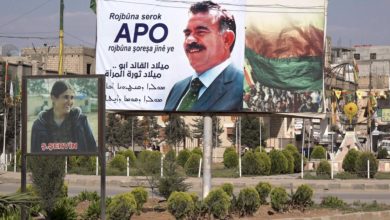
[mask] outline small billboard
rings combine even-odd
[[[23,106],[23,144],[26,148],[25,153],[33,155],[97,155],[102,137],[104,117],[104,76],[23,76],[22,100]]]

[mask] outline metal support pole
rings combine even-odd
[[[238,139],[239,155],[239,177],[243,176],[242,175],[242,160],[241,156],[242,154],[241,139],[241,117],[240,115],[238,122],[238,129],[239,127],[238,135]]]
[[[331,177],[332,181],[334,177],[334,163],[332,159],[331,161]]]
[[[161,155],[161,163],[160,167],[161,165],[160,169],[161,177],[163,177],[163,163],[164,157],[165,156]]]
[[[131,127],[132,125],[131,129],[132,127],[131,134],[131,139],[132,149],[134,153],[134,133],[133,128],[134,130],[134,126],[133,119],[134,121],[134,116],[132,116],[131,124],[132,122]]]
[[[2,168],[5,172],[6,168],[5,160],[6,154],[5,156],[6,147],[5,149],[6,143],[6,139],[7,123],[7,107],[4,108],[3,119],[4,124],[3,127],[3,150],[0,156],[0,171]]]
[[[309,132],[308,147],[308,161],[310,161],[310,154],[311,140],[311,136],[312,126],[310,121]]]
[[[304,152],[305,136],[305,123],[303,118],[302,136],[302,140],[301,155],[301,179],[303,179],[304,175]]]
[[[14,173],[16,173],[16,169],[17,159],[16,152],[14,155]]]
[[[14,172],[16,172],[16,141],[17,143],[16,139],[17,135],[15,134],[17,134],[16,129],[16,123],[17,119],[16,112],[16,103],[14,106]]]
[[[129,175],[129,157],[127,157],[127,178]]]
[[[99,171],[98,173],[99,169],[99,157],[96,157],[96,176],[98,176],[98,175]]]
[[[261,129],[262,125],[261,127],[262,123],[262,119],[263,118],[259,117],[259,137],[260,141],[259,139],[260,145],[260,153],[262,149],[262,133]]]
[[[204,115],[204,136],[203,157],[203,192],[202,194],[204,199],[207,196],[211,188],[211,160],[212,130],[212,119],[210,115],[206,115],[205,117]]]
[[[370,162],[371,161],[367,160],[367,179],[370,179]]]
[[[373,141],[372,128],[370,124],[370,151],[372,154],[373,150]],[[371,124],[371,120],[372,120],[371,118],[369,119],[370,121]]]
[[[202,163],[202,158],[200,158],[199,163],[198,173],[198,177],[199,179],[201,175]]]
[[[68,165],[67,160],[67,156],[65,156],[65,174],[69,173],[68,172],[68,168],[67,170]]]

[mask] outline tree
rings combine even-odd
[[[83,93],[89,97],[93,97],[98,95],[97,93],[97,89],[96,82],[97,81],[86,78],[79,78],[75,79],[70,79],[70,84],[74,86],[77,92]]]
[[[258,147],[260,143],[260,136],[259,138],[260,130],[260,125],[258,117],[249,115],[246,115],[241,117],[241,145],[244,145],[254,149],[257,145]],[[264,125],[261,126],[262,138],[262,146],[264,146],[264,141],[269,137],[267,137],[265,132]],[[232,138],[232,142],[235,143],[236,139],[236,138],[235,134]],[[235,123],[235,125],[234,129],[236,129],[237,123]]]
[[[126,146],[131,146],[132,142],[132,137],[135,145],[143,145],[143,131],[144,130],[140,129],[138,117],[136,116],[130,116],[125,119],[121,126],[120,132],[121,140],[121,145]]]
[[[107,121],[106,128],[107,126],[106,133],[106,138],[107,144],[111,146],[112,147],[118,147],[121,143],[120,138],[121,140],[120,130],[121,132],[121,126],[117,126],[120,125],[120,120],[116,117],[114,113],[108,113],[107,116]]]
[[[20,123],[21,118],[20,115],[20,97],[16,98],[15,96],[19,96],[18,88],[19,84],[19,80],[18,80],[17,76],[12,74],[11,70],[8,70],[8,74],[6,77],[5,63],[3,63],[2,66],[3,67],[1,72],[2,80],[0,84],[0,96],[2,101],[0,103],[0,111],[3,115],[0,118],[0,126],[4,129],[4,121],[7,117],[5,140],[6,152],[13,152],[15,138],[17,140],[17,144],[19,145]],[[1,128],[0,137],[0,142],[2,146],[4,140],[4,132]],[[10,97],[10,86],[11,82],[13,83],[14,97]],[[8,88],[5,88],[5,80],[7,81],[6,86]],[[1,146],[0,151],[1,153],[3,149]],[[16,131],[15,128],[15,119],[16,121]]]
[[[157,139],[159,136],[159,130],[161,127],[157,122],[157,117],[151,116],[144,116],[140,122],[139,125],[141,128],[144,135],[144,143],[151,143],[157,141]]]
[[[50,92],[43,86],[46,85],[44,79],[38,79],[36,80],[30,80],[26,82],[30,83],[27,85],[27,89],[30,94],[46,94]]]
[[[190,188],[189,184],[185,183],[186,178],[182,172],[180,171],[176,160],[175,159],[175,152],[171,149],[166,155],[164,159],[164,162],[163,166],[164,170],[164,176],[159,179],[158,189],[160,194],[167,199],[168,199],[172,192],[185,192]]]
[[[177,115],[170,115],[165,128],[165,132],[168,144],[171,144],[175,146],[176,150],[177,153],[178,151],[178,145],[182,142],[183,142],[183,146],[185,149],[185,141],[184,143],[185,138],[190,136],[189,131],[188,125],[186,125],[184,119]]]
[[[217,145],[216,140],[218,140],[218,145],[222,142],[220,138],[220,136],[223,132],[223,127],[220,122],[220,118],[219,118],[216,116],[212,116],[212,144],[215,148]],[[203,138],[204,122],[203,117],[197,117],[193,119],[193,121],[194,123],[190,125],[193,127],[194,127],[193,134],[194,134],[193,137],[198,139],[198,140]]]
[[[29,162],[32,174],[32,180],[33,184],[37,190],[38,194],[41,199],[42,207],[46,212],[49,217],[54,208],[56,203],[62,195],[62,188],[64,183],[65,171],[64,169],[65,165],[65,158],[60,156],[33,156],[29,158]]]

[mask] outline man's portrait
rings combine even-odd
[[[187,58],[194,71],[192,75],[176,83],[171,90],[167,99],[164,110],[169,111],[187,111],[191,112],[202,111],[225,112],[236,112],[242,110],[243,100],[243,69],[235,66],[231,60],[231,53],[234,47],[236,39],[236,23],[234,17],[226,10],[219,5],[211,1],[196,2],[189,8],[189,16],[187,24],[184,30],[184,38],[183,47]]]

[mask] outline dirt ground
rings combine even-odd
[[[322,209],[311,209],[304,212],[297,210],[293,210],[283,213],[275,213],[269,205],[265,206],[261,206],[254,216],[242,217],[237,216],[233,216],[233,219],[239,219],[244,220],[248,219],[252,220],[257,219],[273,219],[294,218],[318,217],[325,216],[330,216],[342,213],[338,210]],[[167,211],[163,211],[161,212],[157,211],[153,211],[153,207],[166,207],[166,204],[158,203],[158,200],[149,200],[144,206],[144,211],[139,216],[135,215],[132,216],[132,219],[137,220],[151,219],[156,220],[174,220],[175,218]]]
[[[302,218],[313,217],[330,216],[340,214],[340,212],[336,210],[320,209],[310,210],[303,212],[296,210],[291,211],[283,213],[277,213],[270,216],[267,212],[273,210],[268,206],[262,206],[254,216],[243,217],[233,216],[233,219],[239,219],[244,220],[248,219],[252,220],[257,219],[272,219],[295,218]],[[140,216],[134,215],[131,219],[138,220],[150,219],[157,220],[176,220],[168,211],[160,212],[149,211],[141,214]]]

